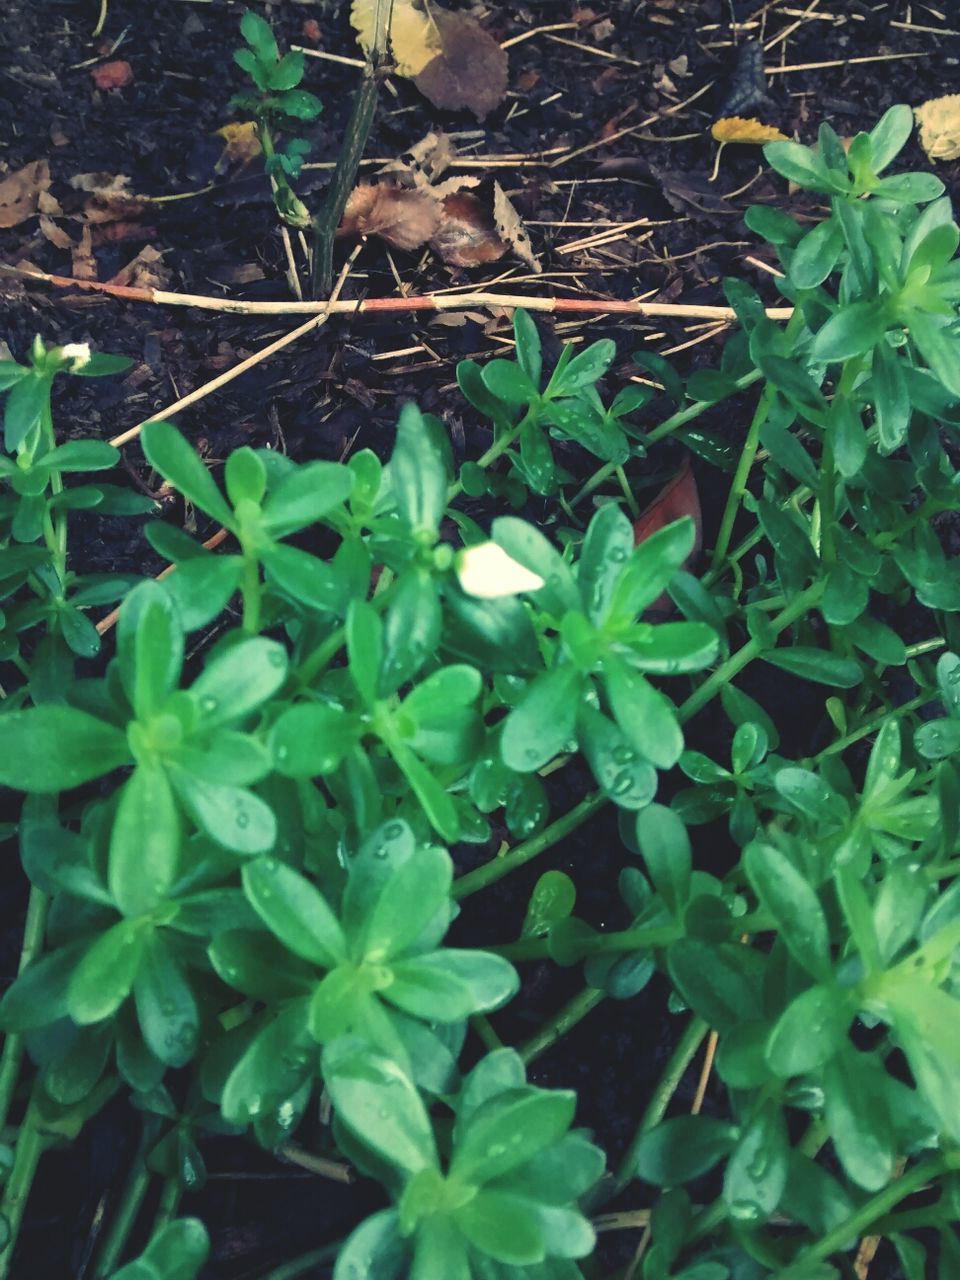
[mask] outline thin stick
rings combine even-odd
[[[932,56],[931,52],[913,52],[863,56],[846,59],[829,60],[795,65],[780,66],[765,68],[765,75],[774,75],[877,62],[886,62],[894,60],[925,58]]]
[[[105,293],[129,302],[142,302],[168,306],[182,306],[241,315],[259,316],[304,314],[315,315],[355,314],[457,310],[469,306],[520,308],[545,312],[612,314],[701,319],[734,322],[737,316],[731,307],[594,298],[557,298],[481,292],[450,294],[438,293],[405,297],[368,298],[361,301],[338,301],[335,290],[329,301],[301,302],[251,302],[86,281],[13,267],[0,266],[0,273],[16,276],[24,281]],[[769,319],[786,320],[794,313],[790,306],[766,309]],[[213,382],[210,387],[220,386],[250,365],[246,362]],[[308,329],[304,328],[278,341],[283,345]],[[264,349],[270,355],[279,346]],[[251,361],[262,358],[259,352]]]
[[[172,415],[205,397],[213,391],[226,384],[308,333],[324,324],[336,305],[336,300],[361,246],[357,247],[345,264],[328,303],[319,305],[322,309],[320,313],[212,380],[144,421],[113,438],[110,442],[114,447],[119,447],[137,437],[146,423],[159,420]],[[347,304],[346,311],[357,305]],[[296,306],[309,304],[290,304]]]
[[[116,608],[99,620],[96,626],[96,630],[101,637],[112,628],[117,622],[120,610]],[[228,530],[221,528],[202,544],[205,549],[212,550],[223,542],[228,537]],[[177,564],[170,564],[156,576],[155,580],[159,581],[167,578],[176,571]]]

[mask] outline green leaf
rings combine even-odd
[[[408,1243],[400,1235],[396,1210],[381,1210],[368,1218],[355,1229],[338,1253],[332,1280],[359,1280],[366,1272],[380,1280],[401,1280],[408,1263]]]
[[[634,533],[632,524],[616,503],[609,503],[600,508],[590,521],[581,551],[578,567],[577,580],[584,607],[591,621],[598,624],[608,612],[615,585],[634,548]]]
[[[339,614],[343,595],[341,582],[334,567],[300,548],[281,544],[259,549],[259,555],[270,581],[298,602],[316,610]]]
[[[256,636],[234,644],[216,654],[191,687],[191,694],[198,700],[205,727],[235,723],[244,719],[275,693],[286,680],[288,661],[287,652],[281,643]]]
[[[754,953],[739,944],[717,944],[686,937],[671,945],[667,951],[668,968],[673,981],[683,997],[695,1012],[722,1035],[727,1035],[742,1023],[758,1021],[763,1015],[758,982],[762,967]]]
[[[836,190],[836,183],[821,157],[811,149],[792,141],[777,141],[766,144],[763,149],[765,158],[774,170],[801,188],[827,194]]]
[[[814,647],[795,645],[791,647],[765,651],[760,655],[762,660],[801,679],[840,688],[852,688],[862,682],[863,674],[860,664],[854,660],[842,658]]]
[[[771,845],[755,842],[744,851],[744,867],[748,879],[761,904],[772,916],[783,941],[798,963],[821,982],[832,978],[832,963],[826,918],[815,890],[785,855]]]
[[[31,371],[29,367],[21,365],[14,360],[0,360],[0,392],[6,391],[24,378],[30,375]]]
[[[242,874],[244,891],[249,902],[268,928],[297,956],[328,969],[334,967],[346,958],[346,944],[339,921],[318,889],[297,871],[273,858],[264,858],[245,864]]]
[[[265,1115],[291,1098],[316,1072],[316,1048],[307,1029],[308,1000],[300,999],[286,1004],[277,1015],[263,1025],[235,1063],[225,1082],[220,1101],[223,1117],[228,1123],[243,1126],[259,1115]]]
[[[568,1130],[574,1115],[577,1095],[571,1090],[546,1090],[525,1086],[493,1097],[476,1109],[459,1132],[451,1164],[451,1175],[467,1183],[483,1184],[500,1178],[529,1161],[533,1156],[560,1140]]]
[[[810,348],[810,355],[816,361],[832,362],[845,360],[862,354],[879,346],[891,321],[886,308],[875,300],[849,303],[835,313],[815,335]]]
[[[499,517],[493,521],[491,531],[493,540],[517,562],[543,579],[545,585],[529,595],[538,607],[558,618],[568,611],[580,609],[580,598],[571,571],[560,554],[535,525],[515,517]]]
[[[850,992],[832,984],[810,987],[792,1000],[778,1019],[767,1041],[765,1055],[770,1068],[782,1078],[804,1075],[816,1070],[838,1052],[845,1042],[855,1011],[851,1004]]]
[[[45,454],[40,461],[43,467],[65,472],[79,472],[111,469],[120,461],[120,454],[118,450],[104,441],[92,439],[79,439],[66,442]]]
[[[841,228],[834,219],[829,218],[819,224],[802,239],[795,249],[789,265],[789,275],[791,282],[801,289],[815,288],[825,280],[835,268],[844,244]]]
[[[656,793],[658,781],[656,770],[632,745],[618,725],[584,702],[580,706],[577,723],[577,738],[600,788],[621,808],[631,810],[642,810],[653,798]]]
[[[539,388],[542,366],[541,341],[535,322],[528,311],[519,308],[514,311],[514,332],[517,361],[535,388]]]
[[[574,666],[568,664],[555,667],[539,676],[531,683],[518,706],[511,711],[505,722],[501,740],[502,757],[508,767],[522,773],[534,772],[550,761],[565,748],[575,734],[577,715],[583,678]]]
[[[339,1120],[356,1139],[390,1164],[409,1174],[414,1174],[425,1168],[436,1168],[438,1163],[431,1122],[416,1087],[398,1065],[353,1038],[343,1038],[326,1047],[322,1057],[323,1078]]]
[[[120,912],[129,917],[144,915],[164,901],[177,873],[182,832],[180,818],[166,773],[160,765],[142,762],[122,786],[110,837],[108,869],[108,882],[111,894]]]
[[[135,919],[121,921],[101,935],[77,963],[67,986],[67,1005],[71,1017],[81,1025],[99,1022],[115,1012],[131,992],[152,927],[149,921]]]
[[[22,791],[50,794],[78,786],[132,761],[125,734],[102,720],[76,708],[49,704],[21,711],[8,712],[2,717],[3,751],[0,755],[0,784]]]
[[[437,648],[442,624],[442,613],[436,583],[431,575],[413,567],[400,575],[394,587],[383,625],[383,654],[377,691],[382,698],[388,696],[413,677]]]
[[[266,528],[274,537],[281,538],[321,520],[349,498],[355,483],[354,473],[347,467],[338,463],[319,461],[299,466],[285,477],[272,489],[263,509],[263,521]]]
[[[277,772],[287,777],[304,780],[332,772],[355,745],[360,734],[360,725],[357,718],[338,706],[324,703],[301,703],[286,707],[270,730],[269,743]]]
[[[622,660],[609,656],[605,662],[605,688],[617,723],[631,745],[657,768],[669,769],[678,761],[683,749],[683,736],[673,703],[641,675],[631,671]]]
[[[723,1197],[732,1219],[750,1228],[768,1220],[779,1205],[787,1184],[790,1150],[786,1127],[780,1106],[772,1100],[763,1104],[743,1131],[726,1167],[724,1179]]]
[[[960,1066],[960,1003],[947,992],[920,980],[891,984],[882,997],[921,1094],[931,1106],[944,1133],[954,1142],[960,1141],[960,1124],[956,1104],[956,1082]]]
[[[534,1208],[529,1201],[492,1190],[484,1190],[455,1212],[455,1221],[459,1229],[476,1250],[510,1267],[525,1267],[543,1260],[546,1250],[545,1234]],[[427,1280],[425,1275],[414,1280]]]
[[[415,533],[423,537],[436,536],[446,505],[447,485],[446,468],[421,412],[413,403],[406,403],[401,410],[389,469],[398,513]]]
[[[172,598],[159,583],[147,580],[141,583],[126,597],[120,611],[117,632],[117,652],[121,681],[138,719],[144,723],[157,713],[168,695],[177,685],[182,667],[184,650],[184,634]]]
[[[410,747],[398,739],[390,738],[389,751],[408,781],[428,820],[437,832],[448,842],[455,842],[460,836],[460,824],[455,803],[446,788],[424,764]]]
[[[955,399],[960,399],[960,345],[952,326],[952,322],[943,317],[930,315],[915,308],[910,310],[908,320],[911,341],[920,353],[929,368]]]
[[[636,1148],[633,1175],[658,1186],[675,1187],[697,1178],[712,1168],[731,1151],[737,1139],[737,1131],[734,1126],[708,1116],[690,1115],[668,1119],[645,1133]]]
[[[869,1057],[850,1048],[832,1059],[823,1069],[824,1107],[826,1124],[845,1173],[855,1184],[873,1193],[886,1186],[892,1176],[895,1156],[895,1139],[885,1096],[870,1087],[872,1082],[859,1064],[872,1062]]]
[[[279,51],[271,26],[258,14],[250,10],[246,10],[241,17],[240,26],[242,36],[255,51],[259,59],[264,62],[275,62],[279,56]]]
[[[717,634],[711,625],[700,622],[668,622],[652,627],[642,623],[632,632],[622,633],[621,642],[630,648],[623,655],[626,661],[639,670],[657,675],[671,675],[688,673],[701,670],[712,662],[717,654],[719,642]]]
[[[689,900],[692,870],[692,856],[690,843],[684,823],[673,810],[659,804],[650,804],[637,815],[636,835],[651,881],[672,913],[677,916]]]
[[[611,339],[602,339],[593,343],[583,351],[571,359],[553,378],[548,389],[552,396],[568,396],[583,388],[592,386],[604,375],[616,356],[616,345]]]
[[[400,956],[415,944],[423,932],[448,905],[454,865],[445,849],[432,845],[420,848],[398,865],[391,875],[383,881],[380,891],[369,899],[364,919],[357,929],[352,949],[370,963],[383,963],[391,957]]]
[[[538,388],[520,365],[512,361],[500,359],[495,359],[488,362],[482,369],[481,374],[482,382],[489,392],[504,404],[520,406],[530,404],[539,397]]]
[[[133,987],[139,1023],[147,1046],[157,1059],[172,1067],[183,1067],[193,1058],[197,1046],[198,1014],[196,1001],[179,962],[161,931],[154,931],[146,940],[143,954]]]
[[[612,633],[634,623],[638,616],[661,595],[674,575],[683,565],[693,551],[696,533],[693,519],[685,517],[668,525],[643,541],[635,550],[625,565],[611,594],[609,607],[603,619],[604,629]]]
[[[50,379],[28,371],[24,376],[14,382],[8,393],[4,411],[4,448],[9,454],[14,454],[30,433],[39,424],[50,394]]]
[[[247,856],[268,852],[276,842],[277,828],[276,818],[270,806],[248,789],[230,784],[208,782],[171,763],[166,769],[180,801],[196,825],[218,845],[233,852]]]
[[[305,57],[303,51],[295,50],[284,55],[273,68],[269,68],[268,79],[270,88],[280,92],[292,90],[298,85],[303,77]]]
[[[502,958],[483,951],[457,950],[448,948],[431,954],[391,963],[393,980],[382,992],[383,998],[405,1012],[428,1021],[457,1022],[479,1012],[486,1012],[499,1008],[515,995],[519,987],[519,979],[512,965]]]
[[[576,891],[574,883],[566,873],[558,870],[550,870],[540,876],[531,894],[521,932],[521,938],[545,936],[556,922],[568,918],[572,913],[576,899]]]
[[[872,167],[875,173],[881,172],[899,153],[906,144],[913,130],[914,125],[913,112],[910,107],[904,104],[897,104],[888,109],[870,132]]]
[[[49,1025],[67,1017],[67,990],[69,981],[85,948],[85,942],[77,942],[48,953],[35,960],[19,974],[0,1000],[0,1023],[6,1033],[18,1033]]]
[[[376,702],[383,654],[383,624],[373,606],[355,598],[351,603],[347,614],[346,631],[346,642],[350,674],[365,703],[370,707]]]
[[[228,497],[235,509],[241,501],[258,507],[266,489],[267,473],[264,462],[252,448],[244,446],[233,451],[227,459],[224,478]]]
[[[148,462],[190,502],[226,528],[234,530],[233,515],[203,462],[176,427],[161,420],[146,423],[141,434],[141,443]]]

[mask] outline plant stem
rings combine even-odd
[[[677,411],[648,433],[643,441],[644,447],[648,447],[667,437],[675,431],[704,414],[723,401],[697,401],[685,408]],[[615,474],[618,465],[607,462],[592,475],[570,501],[570,506],[574,507],[584,498],[601,486],[609,477]],[[730,393],[732,395],[747,388],[759,380],[762,375],[756,368],[737,380]]]
[[[588,795],[577,805],[538,834],[499,857],[458,878],[453,884],[452,893],[454,899],[461,900],[497,881],[551,847],[578,827],[607,803],[607,797],[598,791]]]
[[[41,1132],[39,1108],[35,1096],[32,1096],[19,1131],[13,1164],[0,1207],[0,1219],[7,1223],[8,1239],[0,1258],[0,1280],[6,1280],[11,1273],[10,1269],[26,1205],[39,1161],[45,1147],[45,1140]]]
[[[247,634],[253,636],[259,634],[260,622],[261,589],[259,561],[255,555],[249,554],[244,556],[241,589],[243,608],[242,630]]]
[[[131,1232],[142,1205],[151,1180],[151,1174],[144,1161],[145,1143],[141,1142],[117,1204],[110,1227],[104,1241],[92,1280],[107,1280],[118,1267]]]
[[[605,997],[605,993],[599,989],[588,987],[570,1000],[530,1038],[520,1046],[518,1051],[525,1064],[529,1064],[555,1044],[594,1009]]]
[[[713,698],[717,692],[753,660],[763,654],[763,647],[757,640],[751,639],[717,669],[693,692],[679,708],[678,717],[681,723],[685,723]],[[823,582],[815,582],[799,595],[774,618],[770,620],[770,628],[777,635],[807,613],[821,597],[824,587]]]
[[[49,900],[48,896],[35,886],[32,885],[29,896],[18,973],[22,973],[42,950]],[[23,1037],[18,1033],[9,1033],[5,1038],[0,1063],[0,1128],[6,1125],[24,1051]]]
[[[172,1176],[165,1179],[150,1234],[151,1239],[173,1220],[176,1215],[184,1190],[178,1177]]]
[[[319,1266],[335,1257],[343,1246],[343,1241],[339,1241],[332,1244],[322,1246],[272,1270],[264,1276],[262,1280],[297,1280],[312,1273]]]
[[[780,1273],[779,1280],[801,1280],[814,1265],[825,1260],[833,1253],[844,1249],[852,1239],[856,1239],[868,1231],[878,1219],[886,1215],[900,1202],[943,1175],[960,1169],[960,1154],[955,1152],[922,1162],[870,1198],[840,1224],[828,1231],[815,1243],[801,1252],[791,1265]]]

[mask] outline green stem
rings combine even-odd
[[[679,709],[678,718],[683,724],[700,710],[748,664],[763,653],[764,647],[756,639],[751,639],[708,677],[686,700]],[[821,597],[824,587],[823,582],[816,582],[802,592],[776,617],[770,620],[769,626],[776,636],[812,609]]]
[[[452,893],[455,900],[461,900],[497,881],[559,842],[605,805],[607,797],[599,791],[590,794],[566,814],[552,823],[541,832],[503,855],[458,878],[454,883]]]
[[[869,1232],[870,1228],[903,1200],[920,1190],[943,1175],[960,1169],[960,1153],[951,1153],[922,1162],[870,1198],[840,1224],[825,1233],[818,1241],[802,1251],[790,1266],[780,1273],[779,1280],[801,1280],[815,1264],[825,1261],[833,1253],[845,1250],[850,1242]]]
[[[494,442],[477,460],[476,465],[481,469],[485,469],[507,452],[518,440],[522,429],[532,420],[539,418],[541,409],[539,398],[527,411],[519,422],[502,432]],[[458,479],[449,486],[447,496],[448,506],[462,491],[462,484]]]
[[[241,586],[241,591],[243,606],[243,614],[242,629],[249,635],[254,636],[258,634],[260,629],[261,589],[259,560],[252,554],[245,554],[243,562],[243,576]]]
[[[698,401],[676,412],[648,433],[643,442],[644,447],[648,448],[702,415],[723,401]],[[613,463],[606,463],[593,474],[571,500],[569,505],[573,507],[598,488],[617,471],[617,465]],[[754,369],[736,381],[730,391],[730,396],[748,388],[759,380],[762,375],[758,369]]]
[[[151,1174],[144,1161],[145,1150],[141,1142],[116,1207],[110,1227],[104,1241],[92,1280],[109,1280],[119,1265],[129,1237],[141,1208],[151,1180]]]
[[[11,1273],[11,1266],[27,1202],[40,1158],[45,1148],[46,1142],[41,1132],[39,1109],[35,1095],[30,1102],[20,1128],[16,1145],[14,1161],[0,1207],[0,1220],[5,1222],[8,1234],[7,1242],[0,1257],[0,1280],[6,1280]]]
[[[520,1046],[518,1051],[524,1063],[529,1064],[556,1043],[569,1031],[581,1021],[606,997],[602,990],[588,987],[570,1000],[547,1022],[536,1033]]]
[[[172,1221],[176,1215],[184,1190],[178,1177],[172,1175],[164,1181],[150,1235],[151,1240]]]
[[[335,170],[322,208],[314,221],[314,243],[313,288],[314,296],[329,296],[333,281],[333,252],[335,236],[348,198],[355,185],[359,166],[376,112],[379,88],[383,74],[377,65],[368,62],[363,80],[356,94]]]
[[[716,570],[725,559],[731,540],[734,526],[749,480],[759,447],[761,430],[766,420],[776,394],[776,388],[768,382],[759,396],[727,498],[711,560],[711,569]]]
[[[316,1268],[336,1257],[342,1247],[343,1241],[339,1241],[332,1244],[322,1246],[272,1270],[264,1276],[262,1280],[298,1280],[302,1277],[312,1274]]]
[[[32,885],[29,896],[22,945],[18,968],[18,974],[23,972],[42,950],[49,900],[48,896],[36,887]],[[24,1047],[23,1036],[17,1033],[9,1033],[5,1038],[0,1063],[0,1128],[6,1125],[23,1057]]]

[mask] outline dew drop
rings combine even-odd
[[[218,706],[218,702],[216,698],[208,695],[203,697],[201,700],[201,709],[208,714],[214,712]]]
[[[619,765],[626,765],[634,763],[636,759],[636,752],[624,743],[615,747],[612,752],[612,758],[615,763]]]
[[[270,665],[277,668],[283,667],[286,661],[284,653],[276,649],[271,649],[267,655],[267,660]]]
[[[276,759],[281,762],[286,760],[289,755],[289,749],[285,746],[278,746],[275,750]]]
[[[236,814],[235,823],[238,828],[243,829],[249,825],[249,815],[245,812],[241,811]]]
[[[631,788],[633,784],[633,779],[630,773],[625,771],[616,775],[612,781],[609,788],[610,792],[617,797],[626,794]]]
[[[755,1202],[743,1199],[734,1201],[730,1206],[731,1216],[743,1222],[757,1222],[763,1217],[762,1210]]]
[[[395,840],[400,838],[404,833],[405,828],[403,823],[399,822],[390,822],[384,828],[384,837],[389,840]]]
[[[379,860],[386,860],[389,856],[390,851],[388,846],[384,845],[378,845],[374,851],[374,857]]]
[[[627,558],[627,551],[623,547],[615,546],[609,550],[609,559],[613,562],[619,564],[624,562]]]

